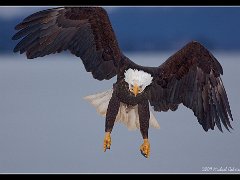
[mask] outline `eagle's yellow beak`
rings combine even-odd
[[[136,97],[139,92],[139,88],[137,84],[134,84],[133,91],[133,92],[135,96]]]

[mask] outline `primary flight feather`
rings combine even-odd
[[[11,38],[14,40],[21,39],[14,49],[14,52],[26,53],[27,58],[31,59],[68,50],[81,59],[87,72],[91,72],[93,77],[98,80],[108,80],[117,75],[117,82],[113,84],[113,88],[108,91],[86,97],[97,109],[99,113],[106,117],[104,144],[104,151],[110,148],[111,142],[111,138],[110,134],[116,121],[123,122],[130,129],[140,128],[144,143],[140,147],[141,152],[145,157],[149,157],[150,153],[150,144],[148,138],[148,132],[149,126],[159,128],[159,125],[154,116],[149,109],[149,104],[153,107],[155,111],[166,111],[170,110],[175,111],[181,103],[192,110],[205,131],[213,130],[216,125],[221,132],[222,130],[222,124],[228,131],[231,127],[230,120],[233,120],[226,92],[223,85],[220,75],[224,74],[220,64],[214,56],[202,45],[195,41],[190,42],[177,52],[166,60],[163,64],[158,67],[146,67],[136,64],[123,54],[120,49],[109,19],[105,10],[100,7],[61,7],[41,11],[30,15],[14,28],[19,31]]]

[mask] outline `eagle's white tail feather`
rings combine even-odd
[[[124,103],[120,103],[120,107],[115,122],[120,122],[125,124],[129,130],[135,130],[140,128],[138,111],[138,107],[137,105],[133,107],[130,108],[125,105]],[[100,93],[84,97],[84,99],[88,100],[96,109],[98,113],[105,117],[110,99],[111,99],[113,90],[112,89],[101,93]],[[150,119],[149,121],[150,127],[159,128],[161,128],[160,127],[156,119],[151,111],[150,112]]]

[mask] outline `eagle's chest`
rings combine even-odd
[[[129,88],[127,83],[124,82],[116,84],[115,88],[116,94],[120,101],[125,104],[129,105],[134,106],[147,99],[147,89],[145,89],[142,93],[138,94],[135,98],[134,94],[129,91]]]

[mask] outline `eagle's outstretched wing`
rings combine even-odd
[[[220,76],[223,72],[221,65],[211,53],[198,42],[190,42],[184,47],[159,66],[158,71],[155,75],[153,84],[150,88],[150,103],[154,108],[154,110],[159,111],[176,110],[180,103],[193,110],[194,114],[206,132],[209,128],[214,129],[215,123],[222,132],[221,121],[226,129],[232,128],[229,119],[233,120],[227,96]]]
[[[33,14],[24,19],[24,20],[14,28],[19,31],[11,38],[15,40],[22,38],[20,42],[14,47],[14,52],[18,52],[22,53],[26,52],[27,58],[32,59],[38,57],[42,57],[53,53],[57,53],[68,50],[75,55],[81,58],[85,67],[88,72],[92,72],[94,78],[100,80],[109,79],[116,75],[117,71],[117,67],[122,55],[108,16],[105,10],[100,7],[69,7],[63,8],[55,8],[41,11]]]

